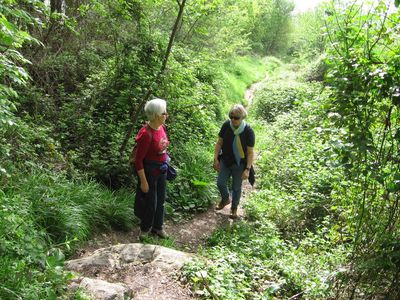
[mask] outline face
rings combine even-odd
[[[168,116],[168,114],[165,110],[159,117],[163,123],[165,122]]]
[[[234,112],[230,113],[229,118],[231,121],[234,127],[235,125],[235,127],[239,126],[242,120],[242,117],[236,112],[237,113]]]

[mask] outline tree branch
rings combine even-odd
[[[384,25],[386,22],[388,14],[388,11],[386,11],[384,18],[382,21],[381,27],[379,32],[378,36],[375,41],[368,50],[368,58],[371,59],[371,54],[373,49],[380,40],[384,30]]]
[[[177,0],[178,6],[179,4],[179,9],[178,14],[176,19],[170,36],[169,41],[163,61],[161,67],[154,80],[152,84],[150,84],[146,93],[141,102],[137,105],[136,109],[133,109],[130,117],[131,123],[129,126],[124,139],[120,148],[121,155],[125,149],[129,139],[133,132],[134,125],[137,120],[139,115],[145,104],[149,99],[152,93],[155,86],[161,81],[162,77],[167,65],[170,54],[172,49],[173,43],[178,31],[178,26],[181,21],[184,10],[185,5],[187,0],[182,0],[181,4],[178,0]]]

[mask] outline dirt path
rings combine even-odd
[[[165,229],[174,241],[177,247],[181,250],[188,252],[195,253],[199,247],[205,244],[207,239],[216,229],[228,224],[232,224],[233,220],[229,219],[230,207],[228,206],[220,211],[216,212],[213,205],[205,212],[195,215],[192,219],[183,221],[182,223],[175,223],[168,219],[165,223]],[[138,241],[139,228],[135,228],[131,233],[113,231],[100,234],[96,236],[87,243],[73,258],[85,256],[100,248],[112,246],[118,244],[134,243]],[[253,84],[250,88],[246,90],[244,97],[249,107],[253,101],[255,92],[267,78],[267,76],[263,81]],[[246,180],[243,185],[243,194],[241,200],[241,204],[238,209],[239,220],[244,218],[243,204],[246,200],[246,196],[252,189],[251,185]]]
[[[252,105],[255,94],[256,91],[262,86],[263,82],[267,80],[268,78],[268,76],[264,78],[264,80],[253,84],[250,88],[246,90],[244,98],[246,99],[247,103],[247,107],[249,107]]]
[[[238,209],[239,218],[235,220],[229,219],[230,209],[229,205],[220,211],[216,211],[214,206],[210,207],[207,211],[196,215],[191,219],[178,223],[168,220],[164,224],[166,232],[168,233],[177,249],[189,253],[196,253],[199,247],[206,245],[208,239],[216,229],[226,226],[230,226],[234,223],[244,219],[244,214],[243,205],[246,201],[247,195],[254,189],[246,180],[243,184],[243,191],[240,205]],[[113,281],[122,275],[130,280],[124,280],[126,284],[133,283],[132,288],[139,283],[147,288],[146,292],[136,293],[135,299],[165,299],[165,293],[174,293],[173,299],[187,299],[196,298],[191,292],[189,288],[178,281],[176,276],[170,276],[167,274],[159,274],[155,277],[142,267],[137,270],[134,269],[126,270],[122,274],[109,274],[104,277]],[[121,244],[138,243],[139,228],[135,228],[132,232],[124,232],[112,231],[100,234],[96,236],[85,244],[72,258],[75,259],[90,256],[98,249]],[[252,103],[255,91],[260,85],[260,83],[253,84],[246,92],[245,97],[249,107]]]
[[[210,207],[207,211],[196,215],[191,219],[178,223],[168,220],[164,224],[166,232],[170,235],[175,244],[179,250],[191,253],[196,253],[198,248],[205,245],[209,236],[217,229],[223,226],[231,225],[235,222],[239,221],[244,218],[243,204],[246,200],[246,196],[254,188],[246,181],[243,185],[243,191],[241,203],[238,209],[239,218],[236,220],[229,219],[230,209],[229,205],[220,211],[216,211],[214,206]],[[119,244],[138,243],[139,228],[136,228],[131,232],[111,231],[100,234],[94,237],[90,240],[72,257],[74,259],[90,255],[96,250],[100,248],[108,247]]]

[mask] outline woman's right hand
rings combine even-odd
[[[218,159],[215,159],[213,165],[214,170],[218,171],[219,173],[220,167],[220,163]]]
[[[143,193],[148,193],[149,189],[149,186],[146,180],[145,182],[141,182],[140,187]]]

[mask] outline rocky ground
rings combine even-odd
[[[138,236],[139,230],[135,229],[131,232],[118,232],[114,231],[98,235],[88,242],[71,260],[66,263],[66,268],[75,272],[77,276],[71,285],[71,289],[82,288],[95,299],[161,299],[174,299],[179,300],[195,298],[186,284],[180,277],[179,269],[187,262],[195,257],[198,248],[206,244],[208,238],[214,230],[223,226],[229,226],[244,218],[244,209],[238,208],[239,219],[233,220],[229,218],[230,210],[229,205],[219,212],[213,206],[205,212],[196,215],[191,219],[181,223],[177,223],[167,220],[165,225],[165,229],[171,237],[172,242],[180,251],[160,246],[140,243]],[[246,200],[246,195],[251,191],[252,187],[246,181],[244,188],[242,202]]]

